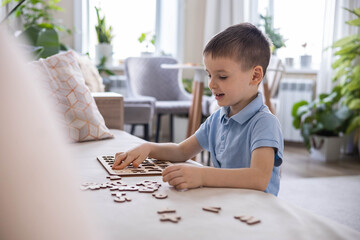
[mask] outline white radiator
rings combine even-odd
[[[293,120],[291,113],[293,105],[298,101],[305,100],[309,102],[312,100],[314,91],[314,80],[308,79],[299,79],[283,78],[280,83],[278,95],[278,100],[276,114],[280,122],[284,139],[285,141],[302,142],[303,140],[300,133],[300,130],[295,129],[292,124]]]

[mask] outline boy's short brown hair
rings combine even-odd
[[[203,52],[203,56],[210,54],[212,58],[225,57],[230,57],[240,62],[243,70],[245,71],[258,65],[262,66],[264,76],[270,60],[270,43],[267,37],[255,26],[249,23],[241,23],[230,27],[214,36],[207,44]]]

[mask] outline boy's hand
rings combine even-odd
[[[120,170],[131,164],[132,162],[134,167],[138,167],[148,156],[150,152],[150,148],[145,144],[143,144],[138,147],[132,149],[127,152],[120,152],[115,154],[115,159],[114,163],[112,167],[113,170]]]
[[[172,186],[179,190],[185,189],[196,188],[200,187],[203,185],[202,178],[202,167],[192,166],[191,166],[184,164],[178,164],[167,167],[162,173],[164,183],[165,182],[167,182]]]

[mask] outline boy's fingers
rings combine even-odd
[[[176,171],[180,169],[180,166],[178,165],[172,165],[167,167],[163,170],[162,175],[163,176],[164,176],[170,173],[171,172]]]
[[[183,176],[182,175],[181,171],[177,170],[170,172],[164,175],[163,176],[163,181],[166,182],[167,182],[175,178],[179,177]]]
[[[128,154],[127,153],[127,158],[126,156],[125,160],[122,161],[120,165],[115,167],[114,169],[119,170],[123,169],[124,168],[130,164],[132,161],[133,163],[134,157]]]
[[[136,158],[133,162],[133,166],[137,168],[146,158],[148,156],[140,155],[139,154],[138,158]]]
[[[181,183],[179,184],[173,187],[175,187],[175,189],[180,190],[187,190],[188,188],[187,183]]]
[[[182,177],[178,177],[171,179],[168,183],[172,186],[176,187],[177,186],[183,183],[186,183],[185,179]]]
[[[125,152],[118,152],[120,153],[116,153],[115,156],[115,160],[112,168],[114,169],[117,166],[127,157],[127,153]]]

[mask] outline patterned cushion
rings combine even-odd
[[[57,110],[64,116],[65,123],[68,128],[70,138],[74,141],[82,141],[95,140],[113,137],[109,130],[106,126],[103,118],[98,109],[89,89],[85,84],[83,75],[81,71],[76,57],[72,51],[58,54],[45,59],[41,59],[33,63],[46,77],[44,78],[48,84],[52,95],[58,108]]]
[[[82,73],[84,77],[85,84],[89,89],[92,92],[104,92],[104,87],[103,80],[94,64],[87,55],[81,55],[75,52],[73,52],[74,56],[76,57]]]

